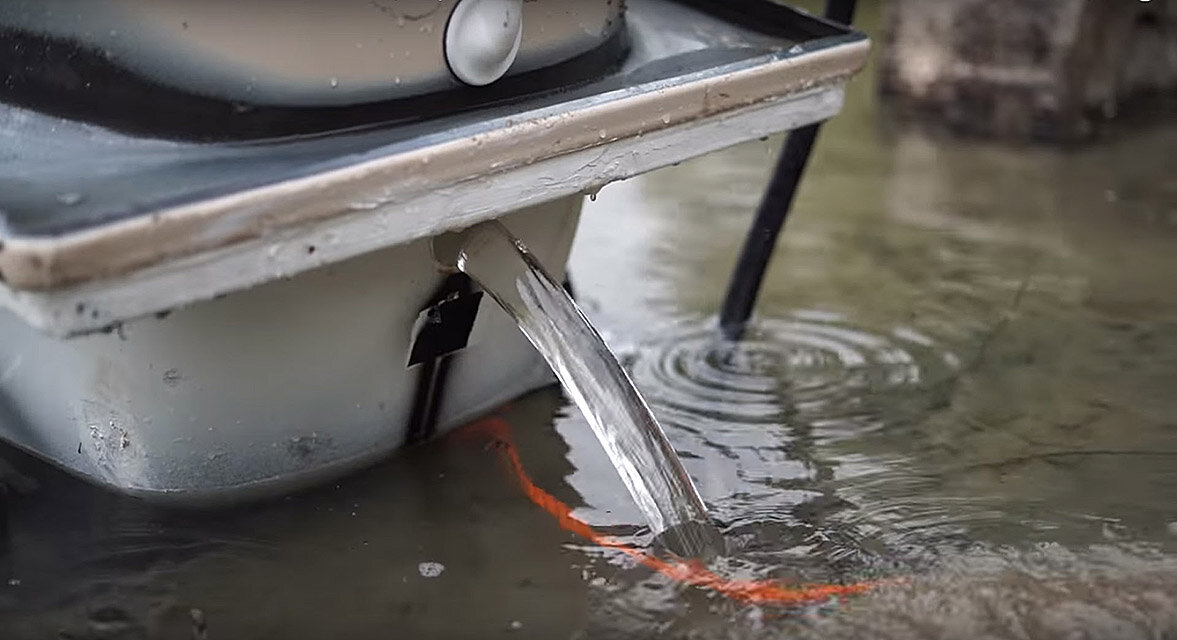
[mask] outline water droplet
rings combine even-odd
[[[599,138],[604,140],[607,136],[607,131],[603,129],[599,131]]]
[[[196,608],[189,609],[189,618],[193,625],[193,629],[201,638],[206,636],[205,632],[207,628],[207,617],[203,610]]]
[[[378,208],[381,204],[377,201],[359,201],[355,202],[349,203],[348,208],[353,211],[369,211]]]
[[[665,124],[669,124],[671,120],[669,115],[664,114],[661,119],[661,121]]]
[[[62,205],[71,206],[78,204],[83,200],[83,196],[80,193],[68,192],[57,195],[57,199]]]
[[[436,562],[421,562],[418,566],[419,573],[422,577],[429,578],[435,578],[441,575],[445,568],[443,564]]]
[[[330,85],[333,89],[334,88],[338,87],[339,83],[338,79],[334,77],[333,77],[331,78],[330,79]]]
[[[510,622],[509,626],[511,630],[518,630],[522,629],[523,625],[522,621],[515,620]]]

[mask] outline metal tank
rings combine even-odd
[[[92,481],[135,495],[190,505],[291,491],[370,463],[408,444],[462,423],[553,378],[510,320],[469,282],[432,261],[429,239],[488,219],[500,219],[553,271],[561,274],[576,228],[582,194],[619,180],[741,142],[830,118],[841,106],[845,81],[865,63],[868,41],[857,32],[768,1],[636,0],[270,0],[234,4],[192,0],[11,0],[0,9],[0,437]]]

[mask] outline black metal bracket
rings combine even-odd
[[[452,358],[456,353],[467,346],[483,294],[480,290],[475,292],[473,282],[466,274],[457,273],[447,277],[424,306],[414,325],[407,367],[418,367],[419,371],[413,406],[406,435],[406,445],[429,439],[436,433],[438,419]]]
[[[789,133],[765,193],[746,237],[727,289],[719,320],[721,333],[726,339],[735,341],[742,339],[758,297],[764,274],[775,247],[780,232],[786,221],[822,123],[816,123],[796,129]],[[825,19],[845,24],[851,23],[856,0],[826,0]]]

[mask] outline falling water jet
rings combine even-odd
[[[523,333],[540,352],[589,423],[658,540],[674,552],[687,557],[711,557],[723,552],[723,538],[708,518],[704,504],[665,435],[641,395],[595,329],[557,281],[546,272],[529,250],[499,222],[484,222],[458,233],[447,234],[433,240],[433,255],[441,264],[458,269],[475,279],[515,321]]]

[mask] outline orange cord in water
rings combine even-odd
[[[535,484],[527,474],[511,439],[510,426],[502,417],[491,416],[463,428],[462,435],[481,435],[496,445],[509,469],[529,499],[554,517],[562,528],[601,546],[618,550],[633,558],[641,564],[680,582],[709,589],[734,599],[750,603],[794,605],[817,602],[836,596],[859,594],[872,588],[873,583],[857,583],[845,585],[823,584],[788,586],[772,581],[726,579],[705,568],[701,562],[666,561],[642,550],[634,548],[611,537],[597,533],[591,526],[573,516],[570,507]]]

